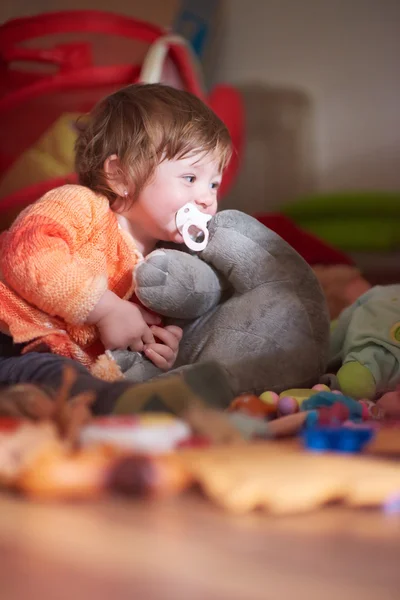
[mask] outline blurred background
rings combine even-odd
[[[104,0],[15,0],[12,6],[0,8],[0,18],[3,23],[12,18],[62,10],[105,10],[140,19],[178,33],[188,40],[198,61],[207,95],[220,83],[231,84],[241,98],[243,115],[236,118],[232,110],[227,119],[239,121],[243,117],[243,143],[234,177],[221,202],[222,208],[236,208],[257,215],[280,214],[300,228],[342,251],[374,280],[400,281],[400,38],[400,0],[216,0],[115,0],[111,3]],[[147,49],[138,44],[129,47],[115,43],[97,47],[109,65],[130,53],[133,62],[144,60]],[[221,117],[230,102],[228,96]]]

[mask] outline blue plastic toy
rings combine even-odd
[[[337,402],[343,403],[350,410],[350,418],[355,422],[363,420],[363,405],[352,398],[342,395],[338,395],[332,392],[321,391],[303,402],[302,407],[302,411],[311,411],[323,407],[328,407]]]
[[[372,428],[336,427],[326,427],[316,426],[307,428],[302,433],[303,442],[306,448],[318,452],[331,451],[349,453],[360,453],[364,447],[373,437],[375,432]]]

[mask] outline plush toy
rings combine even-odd
[[[166,323],[181,325],[184,331],[177,363],[177,371],[194,362],[216,360],[227,369],[233,396],[246,392],[258,395],[267,389],[275,392],[294,387],[311,387],[325,371],[329,345],[329,319],[324,295],[312,270],[296,251],[277,235],[253,218],[239,211],[227,210],[218,213],[208,224],[208,242],[204,250],[195,254],[175,249],[158,249],[149,255],[135,270],[136,294],[144,306],[166,317]],[[127,378],[139,381],[159,375],[160,371],[149,361],[136,353],[118,350],[112,354]]]
[[[343,311],[332,329],[331,342],[331,359],[329,367],[333,370],[339,368],[336,377],[330,376],[330,384],[339,389],[346,395],[357,399],[362,398],[373,399],[378,395],[395,389],[400,382],[400,285],[388,285],[371,288],[349,307]]]

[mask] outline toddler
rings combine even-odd
[[[84,120],[76,145],[76,167],[79,185],[66,185],[51,191],[21,213],[10,229],[0,236],[0,331],[22,347],[22,353],[45,350],[76,360],[94,372],[96,363],[106,350],[127,349],[142,352],[160,369],[169,370],[174,364],[183,332],[176,326],[160,327],[160,319],[133,302],[134,290],[133,270],[138,262],[155,248],[158,242],[182,243],[182,238],[176,227],[175,215],[187,202],[211,216],[217,211],[217,195],[223,171],[231,155],[231,142],[227,128],[203,102],[191,94],[159,84],[138,85],[126,87],[103,99]]]

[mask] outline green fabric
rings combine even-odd
[[[337,376],[341,391],[345,395],[353,398],[360,399],[366,398],[371,399],[375,398],[376,389],[376,385],[374,377],[367,367],[360,363],[355,361],[351,361],[343,365],[338,372]]]
[[[374,217],[365,217],[361,215],[359,217],[350,219],[345,217],[339,218],[331,217],[327,219],[320,219],[316,218],[305,220],[302,219],[296,222],[304,229],[324,240],[330,244],[346,251],[385,251],[394,250],[400,247],[400,227],[396,222],[394,217],[386,219]],[[397,218],[400,224],[400,216],[395,218]]]
[[[400,193],[380,192],[361,193],[352,193],[322,194],[302,199],[284,208],[282,212],[304,229],[333,245],[346,251],[386,251],[400,248]]]
[[[337,375],[341,389],[348,395],[358,398],[362,396],[372,398],[375,394],[375,384],[377,393],[395,389],[400,382],[400,341],[398,337],[398,330],[400,326],[400,283],[386,286],[377,286],[371,289],[359,298],[349,307],[344,310],[338,318],[337,325],[331,332],[331,358],[334,363],[339,356],[343,364]]]
[[[351,193],[342,192],[328,193],[315,194],[309,197],[305,197],[283,208],[283,213],[294,219],[298,219],[320,216],[323,218],[335,216],[358,217],[359,215],[368,216],[389,217],[400,216],[400,192],[355,192]]]

